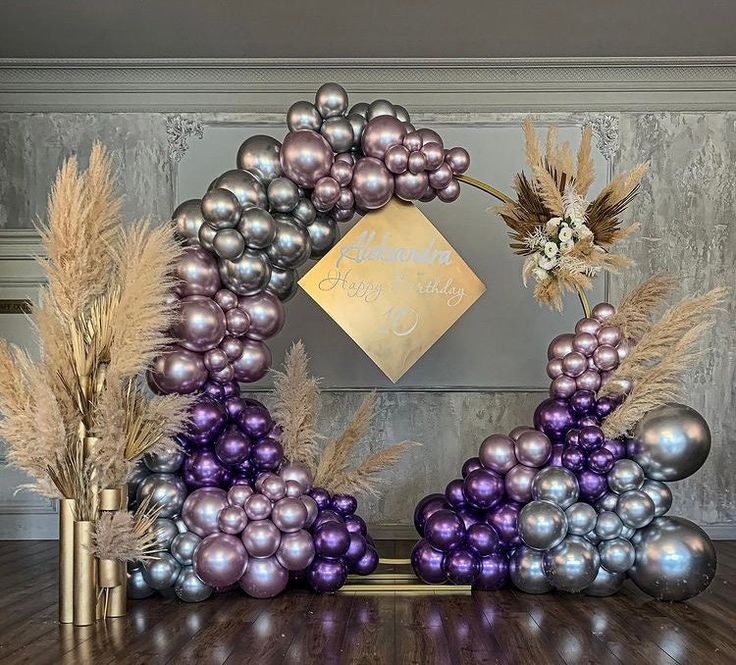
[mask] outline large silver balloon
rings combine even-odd
[[[194,571],[192,566],[189,565],[182,568],[176,580],[174,588],[176,596],[181,600],[187,602],[201,602],[207,599],[213,593],[213,588],[201,581]]]
[[[326,215],[319,214],[311,225],[307,226],[311,247],[311,258],[318,258],[324,256],[333,246],[339,238],[339,231],[338,226],[334,219]]]
[[[159,591],[167,589],[173,586],[181,569],[181,566],[172,555],[167,552],[159,552],[154,559],[147,560],[143,565],[142,572],[143,579],[148,586],[153,589]]]
[[[311,247],[309,235],[306,229],[294,221],[292,217],[285,215],[275,215],[276,232],[274,240],[267,250],[268,257],[274,266],[284,269],[293,269],[303,264],[310,257]]]
[[[271,136],[263,135],[256,135],[246,139],[239,149],[237,157],[237,164],[240,169],[248,171],[259,179],[264,185],[268,185],[273,179],[282,175],[280,156],[281,143]]]
[[[188,566],[192,565],[194,551],[202,539],[196,533],[189,531],[178,533],[171,543],[170,552],[182,566]]]
[[[321,133],[335,152],[344,152],[350,150],[354,141],[354,135],[353,126],[349,119],[344,117],[333,117],[325,120],[321,127]]]
[[[630,490],[621,494],[617,503],[616,512],[622,520],[623,524],[636,529],[642,528],[651,522],[655,515],[655,505],[649,495],[640,490]]]
[[[634,563],[635,559],[635,550],[633,544],[628,540],[621,538],[617,538],[601,542],[598,547],[601,562],[601,566],[606,568],[610,573],[624,573],[629,570]]]
[[[263,185],[256,176],[249,172],[241,169],[234,169],[224,173],[213,182],[213,187],[227,190],[233,193],[236,197],[241,207],[253,206],[262,207],[267,207],[267,201],[266,191]]]
[[[199,230],[204,222],[201,206],[201,199],[191,199],[183,202],[176,208],[173,214],[173,221],[175,225],[177,235],[183,239],[189,244],[197,243],[199,238]]]
[[[607,476],[609,488],[614,492],[618,494],[631,490],[637,490],[641,488],[645,479],[645,475],[641,466],[636,462],[630,459],[621,459],[616,461],[612,469]]]
[[[595,534],[602,540],[609,540],[619,537],[623,528],[623,524],[621,518],[615,512],[607,511],[603,511],[598,515],[595,528]]]
[[[132,599],[143,599],[149,597],[156,591],[147,584],[143,576],[143,568],[137,568],[127,573],[127,596]]]
[[[696,472],[706,461],[711,445],[711,434],[707,423],[700,413],[685,405],[673,403],[662,406],[649,412],[638,424],[633,439],[628,442],[628,454],[639,463],[649,478],[662,481],[672,481],[684,479]]]
[[[315,95],[315,107],[323,119],[344,115],[348,108],[348,94],[342,86],[333,82],[328,82],[319,87]]]
[[[526,546],[539,550],[547,550],[554,547],[563,541],[567,533],[567,520],[564,511],[557,505],[549,501],[532,501],[523,507],[517,518],[517,526],[519,534]]]
[[[531,485],[532,498],[536,500],[546,500],[555,503],[565,510],[577,501],[579,492],[578,482],[574,474],[566,468],[559,466],[552,466],[540,470],[536,475]]]
[[[584,591],[586,595],[597,597],[605,597],[613,595],[619,591],[625,582],[626,576],[624,573],[614,573],[610,572],[601,566],[595,579]]]
[[[671,507],[673,498],[671,490],[664,482],[647,479],[642,486],[641,490],[651,498],[655,507],[655,516],[659,517],[667,513]]]
[[[291,106],[287,112],[287,125],[290,131],[296,131],[300,129],[310,129],[319,132],[323,119],[315,105],[307,101],[297,101]]]
[[[597,518],[597,514],[594,508],[589,504],[582,502],[578,502],[569,506],[565,511],[568,524],[568,534],[583,536],[595,528]]]
[[[585,539],[578,536],[567,536],[564,541],[544,554],[543,561],[543,567],[545,574],[552,585],[557,589],[569,592],[579,592],[592,584],[598,573],[600,565],[600,558],[596,547]]]
[[[280,564],[289,571],[297,571],[306,569],[314,558],[315,554],[314,542],[312,537],[306,530],[299,530],[294,532],[283,534],[276,557]]]
[[[129,474],[127,479],[129,503],[135,503],[137,500],[137,494],[138,488],[144,479],[151,475],[151,472],[140,458],[135,464]]]
[[[220,188],[216,188],[209,191],[203,196],[201,204],[203,216],[207,223],[216,229],[235,227],[239,218],[240,210],[240,204],[236,196],[230,191]]]
[[[175,522],[168,518],[159,517],[154,521],[153,530],[156,540],[156,550],[169,550],[173,540],[177,536],[179,532]]]
[[[515,587],[526,593],[535,594],[547,593],[552,587],[543,570],[543,552],[522,546],[515,549],[509,560],[509,574],[511,581]]]
[[[291,299],[296,293],[298,287],[297,282],[297,275],[295,271],[290,269],[283,269],[273,266],[270,279],[268,284],[266,290],[272,293],[278,297],[280,301],[285,302]]]
[[[243,236],[237,229],[231,228],[219,229],[213,238],[212,243],[214,252],[222,259],[237,260],[242,254],[245,249],[245,241]]]
[[[253,295],[263,290],[268,283],[271,275],[271,266],[265,253],[257,250],[246,249],[240,258],[234,261],[223,259],[220,263],[220,275],[224,286],[242,296]]]
[[[144,479],[138,487],[137,496],[138,503],[150,496],[151,505],[161,506],[160,517],[176,517],[181,512],[183,504],[187,496],[187,490],[182,479],[177,475],[165,473],[153,474]]]
[[[657,599],[667,601],[682,601],[697,595],[710,585],[715,575],[716,569],[716,553],[713,544],[705,532],[693,522],[680,517],[665,516],[656,518],[651,524],[636,533],[632,541],[636,550],[636,562],[628,574],[641,590]]]
[[[314,222],[317,212],[311,200],[307,198],[301,198],[297,204],[297,205],[291,213],[295,220],[303,225],[307,226]]]
[[[184,459],[184,453],[178,446],[172,445],[167,448],[153,453],[148,453],[144,455],[143,460],[146,466],[151,472],[158,473],[174,473],[180,469]]]
[[[252,249],[264,249],[269,246],[275,237],[276,229],[276,225],[270,213],[263,209],[258,207],[249,207],[242,211],[238,224],[237,229],[244,238],[246,246]]]
[[[285,177],[274,178],[269,184],[267,192],[270,206],[273,211],[283,213],[291,212],[295,208],[299,201],[299,191],[297,185],[289,179]]]

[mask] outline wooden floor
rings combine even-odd
[[[686,603],[670,604],[651,600],[629,582],[617,596],[600,599],[560,594],[532,596],[509,590],[469,595],[354,595],[317,596],[305,591],[291,591],[273,600],[253,600],[233,591],[193,606],[161,597],[131,602],[129,616],[90,628],[75,628],[56,623],[56,543],[47,541],[0,543],[0,663],[67,663],[75,665],[113,663],[253,663],[259,665],[281,664],[384,663],[515,663],[540,665],[546,663],[662,663],[682,665],[736,663],[736,542],[717,542],[719,558],[718,577],[704,594]],[[384,556],[406,556],[411,543],[382,543]]]

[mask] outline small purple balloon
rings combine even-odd
[[[593,451],[598,449],[604,444],[604,436],[602,430],[596,426],[585,426],[580,428],[579,443],[580,447],[587,452]]]
[[[500,589],[506,585],[508,578],[508,571],[509,567],[507,555],[497,552],[480,558],[480,570],[473,584],[473,588],[482,591],[491,591]]]
[[[465,549],[457,548],[446,554],[443,566],[444,571],[447,577],[448,581],[454,584],[472,584],[478,576],[480,572],[480,559],[475,553]]]
[[[314,541],[316,553],[320,556],[334,558],[341,557],[347,553],[350,543],[350,535],[345,525],[334,521],[330,521],[323,524],[314,530]]]
[[[318,593],[333,593],[346,583],[348,572],[347,564],[341,559],[334,559],[317,556],[308,568],[307,576],[307,580],[312,589]]]
[[[614,399],[605,395],[597,400],[595,406],[595,414],[600,418],[605,418],[613,412],[618,407],[618,402]]]
[[[340,524],[344,524],[344,519],[338,514],[334,511],[330,509],[321,510],[320,511],[312,526],[312,530],[315,531],[324,524],[331,522],[336,522]]]
[[[578,445],[569,445],[564,450],[562,454],[562,466],[574,472],[582,470],[584,467],[586,459],[584,451]]]
[[[221,487],[227,485],[231,478],[227,468],[222,465],[214,453],[210,450],[205,448],[193,451],[186,456],[183,469],[183,478],[188,488]]]
[[[553,444],[552,449],[551,455],[546,465],[547,466],[562,466],[562,455],[565,448],[564,444]]]
[[[438,510],[429,517],[426,521],[424,531],[424,535],[432,546],[443,551],[447,551],[462,544],[466,534],[466,530],[463,521],[453,512],[449,510]]]
[[[411,554],[411,560],[414,571],[419,579],[428,584],[441,584],[445,582],[447,578],[443,568],[444,564],[445,556],[443,552],[433,548],[427,540],[423,539],[415,544]]]
[[[237,423],[242,432],[252,438],[259,439],[266,436],[274,425],[273,421],[268,411],[265,406],[259,403],[249,403],[237,416]]]
[[[606,474],[612,469],[615,461],[616,461],[612,453],[604,447],[591,452],[588,456],[588,467],[593,471],[600,474]]]
[[[367,548],[367,543],[364,537],[361,534],[351,533],[349,535],[349,546],[347,551],[345,554],[345,558],[349,566],[352,566],[362,558]]]
[[[483,465],[481,463],[479,457],[471,457],[465,461],[462,467],[461,475],[464,479],[471,471],[482,468]]]
[[[353,514],[357,508],[357,499],[352,495],[336,493],[332,496],[331,505],[333,510],[344,517]]]
[[[355,573],[361,575],[370,575],[375,571],[379,563],[379,557],[376,549],[372,545],[367,545],[364,555],[356,562],[351,565],[351,570]]]
[[[467,547],[481,557],[488,556],[497,550],[500,542],[498,534],[495,529],[490,525],[482,523],[476,523],[467,528],[466,543]]]
[[[537,408],[534,415],[534,424],[536,428],[542,431],[554,442],[560,441],[568,428],[572,426],[574,422],[574,416],[567,402],[557,399],[551,398],[542,402]]]
[[[611,452],[613,456],[615,461],[624,457],[626,453],[626,445],[622,441],[615,439],[606,439],[604,442],[603,447]]]
[[[283,460],[283,446],[278,442],[268,437],[259,440],[252,446],[252,459],[256,468],[262,471],[276,471]]]
[[[446,502],[455,509],[459,509],[467,505],[467,500],[464,493],[464,481],[461,479],[455,479],[450,481],[446,487],[445,494]]]
[[[426,521],[433,513],[449,507],[444,494],[435,493],[423,497],[417,504],[414,511],[414,525],[418,533],[422,536],[424,532]]]
[[[483,468],[480,468],[470,472],[464,480],[463,489],[464,494],[470,504],[481,509],[488,509],[494,506],[502,499],[504,490],[504,484],[502,478],[494,472]]]
[[[577,390],[571,397],[569,401],[570,406],[575,414],[580,415],[586,415],[593,409],[595,402],[595,394],[590,390]]]
[[[365,536],[367,532],[367,528],[363,519],[360,516],[352,514],[345,517],[345,525],[349,533],[358,533],[361,535]]]
[[[445,159],[446,163],[451,167],[454,174],[462,174],[469,168],[470,162],[470,157],[467,151],[461,147],[453,147],[446,152]]]
[[[221,402],[208,398],[200,398],[193,406],[190,412],[190,421],[185,436],[188,441],[196,445],[202,446],[214,443],[223,431],[227,420],[225,408]]]
[[[483,522],[484,518],[484,511],[473,508],[472,506],[467,505],[455,511],[456,513],[464,523],[466,529],[475,524]]]
[[[305,506],[307,510],[307,518],[305,521],[305,528],[308,528],[312,526],[317,517],[319,512],[319,508],[314,500],[311,496],[307,495],[303,495],[299,498]]]
[[[331,500],[330,494],[327,490],[318,487],[314,487],[310,492],[310,496],[317,504],[320,510],[324,510],[329,508]]]
[[[219,460],[224,464],[240,464],[248,458],[251,446],[249,438],[236,428],[232,427],[225,430],[215,444],[215,452]]]
[[[501,543],[506,546],[513,546],[521,543],[517,528],[517,519],[521,504],[511,501],[507,501],[496,507],[491,513],[487,520],[496,530],[499,535]]]
[[[598,474],[588,469],[577,472],[577,476],[581,498],[589,502],[597,499],[605,493],[608,488],[607,479],[605,475]]]

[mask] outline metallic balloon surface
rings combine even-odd
[[[624,573],[629,570],[634,563],[636,556],[634,545],[628,540],[621,538],[616,538],[599,543],[598,549],[602,566],[612,573]]]
[[[161,517],[154,520],[153,529],[156,539],[156,543],[157,549],[166,551],[169,550],[173,540],[178,533],[178,529],[175,523],[172,519]]]
[[[504,480],[505,490],[508,497],[515,501],[522,503],[529,503],[532,499],[532,483],[538,471],[534,468],[521,464],[517,464],[506,473]]]
[[[551,584],[557,589],[569,592],[579,592],[592,584],[598,574],[600,565],[600,557],[594,545],[579,536],[567,536],[564,541],[544,554],[543,561],[544,572]]]
[[[218,588],[227,587],[237,582],[243,574],[248,560],[247,553],[240,539],[232,535],[221,533],[213,533],[205,538],[195,550],[193,560],[194,573],[207,585]]]
[[[179,476],[167,473],[157,473],[146,477],[140,484],[137,491],[137,499],[139,503],[150,496],[151,505],[161,506],[160,517],[172,518],[178,516],[187,497],[187,492],[185,484]]]
[[[239,231],[233,228],[227,228],[218,230],[212,241],[213,249],[220,258],[234,260],[241,256],[245,248],[245,240]]]
[[[306,530],[300,530],[283,534],[276,554],[276,558],[283,567],[290,571],[297,571],[306,569],[311,563],[315,556],[315,552],[314,543],[311,535]]]
[[[289,179],[285,177],[278,177],[270,182],[267,189],[267,194],[269,203],[272,210],[282,213],[287,213],[292,211],[296,206],[300,197],[297,185]]]
[[[223,340],[226,330],[226,321],[224,312],[215,301],[208,297],[202,296],[189,296],[181,299],[180,304],[180,312],[178,320],[174,326],[172,332],[182,346],[191,351],[204,352],[217,346]]]
[[[642,528],[651,522],[655,515],[655,507],[654,503],[648,494],[640,490],[630,490],[620,495],[617,503],[616,510],[624,525],[637,529]]]
[[[303,528],[306,522],[308,515],[307,509],[303,502],[298,498],[292,497],[285,497],[276,502],[273,507],[271,518],[276,526],[284,533],[296,532]]]
[[[132,570],[127,573],[127,597],[133,599],[143,599],[152,596],[156,591],[147,584],[143,576],[143,568],[141,567]]]
[[[241,533],[247,525],[247,517],[242,507],[232,505],[228,505],[220,511],[218,518],[218,527],[223,533],[231,535],[236,535]]]
[[[273,266],[270,279],[268,284],[265,289],[278,297],[281,302],[286,302],[292,298],[296,293],[298,288],[297,281],[297,276],[295,271],[291,269],[283,269]]]
[[[283,174],[280,161],[280,155],[281,143],[274,138],[266,135],[256,135],[246,139],[239,149],[237,156],[237,164],[239,168],[248,171],[254,175],[265,185],[275,178]]]
[[[334,160],[332,148],[325,138],[313,130],[309,129],[302,129],[290,133],[285,137],[280,154],[281,163],[284,174],[301,187],[312,188],[320,178],[328,175]]]
[[[483,466],[498,473],[505,474],[518,463],[515,452],[513,439],[502,434],[493,434],[485,439],[481,444],[478,455],[480,461]]]
[[[177,533],[171,544],[170,552],[182,566],[188,566],[192,565],[194,551],[202,539],[196,533],[189,531]]]
[[[574,474],[563,467],[552,466],[540,470],[536,475],[531,486],[532,498],[536,500],[545,500],[550,501],[565,509],[577,501],[579,492],[577,480]]]
[[[637,490],[641,488],[645,479],[645,475],[641,466],[636,462],[630,459],[622,459],[615,462],[613,468],[608,474],[608,485],[613,492],[620,494],[630,490]]]
[[[383,162],[378,159],[370,157],[364,157],[357,162],[354,168],[351,186],[357,207],[367,210],[382,208],[391,198],[394,192],[394,178]]]
[[[230,191],[220,188],[216,188],[209,191],[203,196],[201,204],[203,216],[207,223],[216,229],[231,228],[236,226],[239,217],[240,209],[240,204],[236,196]]]
[[[237,230],[242,236],[247,247],[254,249],[264,249],[268,247],[275,238],[276,228],[275,222],[271,214],[262,208],[254,207],[249,207],[242,212],[237,226]]]
[[[323,119],[315,105],[307,101],[297,101],[287,110],[287,125],[290,131],[296,131],[300,129],[309,129],[319,131]]]
[[[312,488],[313,480],[312,472],[310,470],[306,465],[298,462],[292,462],[283,466],[280,471],[279,474],[284,481],[292,480],[298,482],[304,489],[304,491],[308,491]]]
[[[269,292],[259,292],[257,294],[239,299],[239,308],[249,316],[250,326],[248,330],[248,338],[256,340],[265,340],[277,334],[283,327],[285,320],[285,310],[279,299]]]
[[[609,572],[605,567],[601,566],[594,580],[589,586],[584,589],[584,593],[589,596],[598,597],[605,597],[613,595],[619,591],[623,585],[626,579],[625,573],[619,572]]]
[[[173,445],[163,450],[159,450],[153,453],[148,453],[144,455],[143,460],[146,467],[153,473],[174,473],[180,469],[184,459],[184,454],[182,450]]]
[[[266,207],[267,203],[266,191],[261,181],[253,174],[245,170],[239,169],[234,169],[224,173],[214,181],[213,187],[227,190],[234,194],[238,202],[241,207],[251,206]]]
[[[265,519],[249,522],[242,534],[242,541],[249,555],[253,557],[260,558],[270,557],[276,554],[280,544],[281,534],[279,530],[272,521]]]
[[[307,227],[311,246],[311,258],[317,258],[322,257],[329,251],[339,238],[339,232],[337,224],[334,219],[326,215],[319,214],[312,224]]]
[[[159,552],[154,559],[147,560],[142,567],[142,573],[143,581],[152,589],[160,591],[167,589],[173,586],[182,567],[171,554],[167,552]]]
[[[221,259],[219,270],[223,285],[237,294],[243,296],[256,294],[266,287],[271,277],[271,266],[265,253],[258,250],[246,249],[237,260]]]
[[[664,482],[647,479],[642,486],[641,491],[647,494],[653,502],[655,507],[655,516],[659,517],[667,513],[671,507],[673,498],[670,488]]]
[[[319,87],[315,95],[315,106],[321,117],[325,119],[342,115],[348,110],[348,95],[344,88],[337,83],[331,82],[327,82]]]
[[[443,584],[446,580],[446,575],[444,569],[445,554],[441,551],[434,548],[426,540],[422,539],[415,544],[411,554],[412,567],[419,578],[424,582],[428,584]]]
[[[203,538],[218,531],[218,514],[227,504],[227,495],[224,490],[214,487],[204,487],[196,490],[186,497],[182,510],[182,517],[189,530]]]
[[[191,199],[183,202],[176,208],[173,214],[173,221],[175,225],[177,235],[182,238],[189,244],[193,244],[198,242],[199,230],[204,222],[201,209],[201,199]]]
[[[685,405],[673,403],[665,405],[651,411],[640,421],[628,446],[629,455],[640,464],[649,478],[661,481],[671,481],[684,479],[696,472],[705,462],[710,451],[711,443],[711,434],[707,423],[700,413]]]
[[[289,579],[289,573],[278,561],[275,556],[264,558],[249,558],[245,571],[239,582],[240,587],[250,596],[257,598],[271,598],[282,592],[287,586]]]
[[[267,250],[267,254],[273,265],[282,269],[296,268],[304,263],[310,257],[311,247],[309,235],[306,229],[296,222],[291,216],[278,214],[274,217],[276,231],[274,240]]]
[[[636,533],[632,540],[636,550],[636,562],[628,574],[641,590],[657,599],[667,601],[682,601],[697,595],[710,585],[715,575],[716,569],[716,553],[713,544],[705,532],[691,521],[680,517],[665,516],[656,518],[651,524]]]
[[[549,501],[532,501],[522,508],[518,517],[517,527],[524,544],[534,549],[541,550],[548,550],[556,546],[563,541],[567,533],[567,520],[564,512],[561,507]]]
[[[572,535],[577,535],[582,536],[588,533],[594,529],[596,524],[597,516],[596,510],[589,504],[582,502],[578,502],[569,506],[565,511],[568,523],[568,533]]]
[[[149,372],[148,377],[149,384],[155,392],[164,393],[174,393],[187,394],[195,392],[202,388],[207,380],[208,373],[203,361],[201,354],[191,351],[180,346],[174,346],[171,350],[166,351],[156,358]]]
[[[213,591],[213,589],[202,581],[194,571],[193,566],[187,565],[182,568],[175,582],[174,588],[176,596],[181,600],[185,602],[201,602],[209,598]]]
[[[543,562],[544,552],[523,546],[515,549],[509,559],[509,574],[512,584],[525,593],[540,594],[546,593],[552,590],[552,585],[544,573]]]

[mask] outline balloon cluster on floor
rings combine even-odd
[[[331,494],[313,485],[311,473],[303,465],[285,460],[279,438],[280,433],[265,406],[258,401],[239,397],[230,383],[225,385],[229,394],[218,399],[206,394],[194,404],[189,430],[178,438],[182,447],[165,454],[147,455],[128,482],[132,504],[148,498],[163,509],[155,525],[160,551],[154,559],[133,566],[129,573],[129,596],[143,599],[156,591],[175,594],[183,601],[196,602],[207,599],[213,592],[239,587],[251,597],[264,598],[278,595],[291,582],[305,582],[316,592],[334,592],[346,582],[348,573],[371,574],[378,564],[378,556],[363,520],[356,514],[357,502],[353,495]]]
[[[419,501],[413,521],[421,538],[412,552],[412,564],[418,577],[429,584],[469,584],[480,590],[494,590],[509,582],[525,593],[543,593],[554,589],[597,596],[609,596],[619,590],[628,575],[641,590],[659,600],[685,600],[703,591],[714,578],[716,561],[714,546],[700,527],[683,518],[666,516],[673,499],[666,482],[686,478],[702,466],[710,450],[710,431],[701,415],[687,406],[673,403],[650,411],[639,423],[632,439],[605,439],[601,425],[620,403],[621,397],[595,396],[631,348],[617,327],[606,323],[616,311],[610,304],[602,303],[576,325],[575,332],[556,337],[549,346],[547,371],[551,379],[550,396],[537,407],[533,427],[519,426],[508,435],[494,434],[483,440],[477,456],[464,462],[461,479],[451,480],[443,494],[432,494]],[[625,396],[633,386],[620,385],[616,395]]]
[[[248,137],[237,152],[236,167],[215,178],[201,199],[190,199],[179,205],[172,216],[178,235],[188,247],[175,270],[181,282],[174,296],[181,305],[181,321],[171,333],[181,342],[158,358],[148,381],[156,392],[192,393],[202,390],[207,382],[226,383],[230,381],[251,382],[259,380],[271,365],[271,354],[264,341],[281,330],[285,319],[282,303],[290,299],[297,290],[297,269],[311,259],[323,257],[340,238],[338,223],[385,206],[394,195],[407,201],[456,200],[460,191],[456,176],[468,169],[470,159],[466,149],[457,146],[446,150],[439,133],[427,128],[414,129],[406,110],[383,99],[348,107],[348,94],[339,84],[327,83],[318,89],[314,102],[298,101],[286,113],[289,132],[282,143],[268,135]]]

